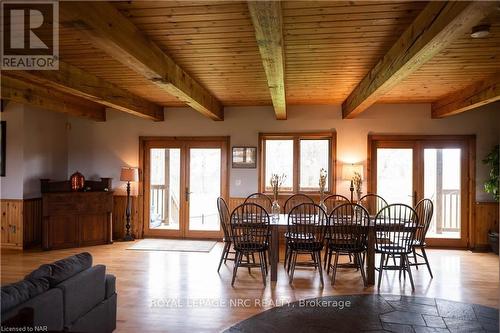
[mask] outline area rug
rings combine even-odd
[[[229,333],[244,332],[349,332],[470,332],[499,332],[498,320],[499,314],[498,309],[477,305],[432,298],[392,295],[353,295],[349,296],[333,296],[304,300],[273,308],[243,321],[224,331]]]
[[[158,239],[144,239],[134,243],[131,247],[127,248],[127,250],[154,251],[163,251],[186,252],[210,252],[217,242],[215,241],[191,240]]]

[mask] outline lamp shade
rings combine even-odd
[[[355,175],[355,173],[359,173],[360,174],[362,179],[363,179],[363,165],[359,164],[343,164],[342,167],[342,180],[347,180],[349,181],[353,179]]]
[[[127,181],[134,182],[138,181],[138,170],[137,168],[129,167],[122,167],[121,171],[120,180],[123,181]]]

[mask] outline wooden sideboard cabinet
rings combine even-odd
[[[42,246],[44,250],[58,249],[76,247],[107,244],[112,242],[112,226],[113,192],[97,191],[95,192],[65,192],[43,193],[42,198],[43,211],[42,232]]]

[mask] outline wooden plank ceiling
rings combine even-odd
[[[302,2],[284,2],[285,44],[287,103],[292,104],[315,104],[342,103],[363,77],[387,51],[418,14],[425,6],[426,2],[405,2],[401,3],[389,2],[349,2],[300,1]]]
[[[225,106],[240,105],[271,105],[271,97],[267,86],[265,73],[262,64],[253,26],[246,2],[223,1],[219,2],[122,2],[114,5],[154,42],[174,59],[179,65],[213,93]]]
[[[83,36],[73,28],[62,26],[60,30],[60,55],[62,60],[112,83],[124,88],[137,95],[164,106],[181,106],[185,104],[178,100],[147,80],[142,76],[132,71],[126,66],[95,47]]]
[[[489,78],[500,71],[500,10],[495,10],[484,22],[490,24],[490,35],[485,38],[477,39],[471,38],[469,33],[466,33],[429,61],[413,74],[379,100],[379,102],[392,103],[404,102],[408,100],[412,102],[432,102],[458,91],[478,82]]]
[[[386,53],[427,4],[422,1],[383,2],[283,1],[282,6],[285,64],[285,88],[287,105],[342,103],[369,71]],[[127,1],[111,3],[191,76],[203,86],[225,106],[254,105],[272,105],[271,96],[247,3],[243,1]],[[474,39],[465,34],[382,97],[379,102],[399,103],[404,102],[434,102],[500,71],[500,11],[496,11],[485,21],[491,24],[491,35],[483,39]],[[60,30],[60,52],[62,60],[159,105],[168,106],[186,105],[96,47],[71,26],[63,25]]]

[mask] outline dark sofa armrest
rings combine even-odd
[[[105,299],[107,299],[116,293],[116,278],[115,276],[110,274],[106,274],[105,279]]]

